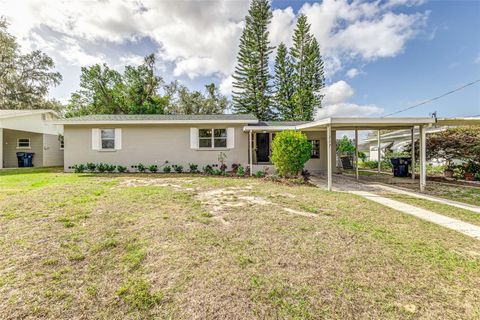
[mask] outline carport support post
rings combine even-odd
[[[358,130],[356,127],[355,132],[355,161],[356,175],[356,179],[359,180],[359,170],[358,165],[359,161],[358,143]]]
[[[252,130],[250,130],[249,133],[249,158],[250,176],[254,175],[253,174],[253,161],[252,146],[253,142],[252,135]]]
[[[379,175],[381,171],[381,148],[380,150],[381,143],[380,134],[380,130],[378,130],[377,133],[377,148],[378,158],[377,156],[378,164],[378,168],[377,170]]]
[[[426,136],[425,127],[422,125],[419,126],[420,132],[420,191],[424,192],[426,185]]]
[[[415,146],[414,131],[415,127],[412,127],[411,132],[411,143],[412,147],[411,150],[412,168],[411,167],[412,173],[412,179],[415,180],[415,161],[416,163],[415,154]]]
[[[332,191],[332,134],[331,125],[328,125],[327,128],[327,189],[328,191]]]

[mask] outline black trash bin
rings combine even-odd
[[[393,175],[396,177],[408,177],[409,175],[409,166],[411,163],[411,158],[409,157],[394,157],[396,158],[391,158],[391,162],[393,167]]]
[[[33,167],[33,159],[34,153],[26,152],[18,152],[16,153],[18,162],[18,167]]]

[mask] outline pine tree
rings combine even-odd
[[[274,100],[279,114],[279,118],[286,121],[295,119],[295,105],[293,102],[294,85],[293,84],[293,70],[287,48],[282,42],[278,47],[274,70],[275,71],[274,80],[275,95]]]
[[[294,90],[293,99],[295,107],[295,120],[312,121],[314,115],[315,109],[321,107],[321,97],[319,92],[324,83],[323,70],[323,65],[318,44],[315,38],[310,34],[310,26],[307,21],[307,17],[303,14],[299,16],[293,37],[293,46],[290,51],[291,58],[292,62]]]
[[[234,110],[238,113],[251,113],[261,120],[268,120],[274,117],[270,104],[271,87],[269,83],[270,77],[268,67],[269,54],[272,52],[273,48],[269,46],[268,35],[268,26],[272,17],[270,5],[268,0],[252,0],[246,19],[246,25],[240,40],[240,49],[237,58],[237,66],[233,76],[234,80],[233,87],[233,104]]]

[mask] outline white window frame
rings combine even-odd
[[[100,131],[100,150],[116,150],[116,132],[115,128],[101,128]],[[102,136],[102,132],[106,130],[110,130],[113,131],[113,138],[103,138]],[[106,140],[113,140],[113,147],[111,148],[104,148],[103,145],[103,141]]]
[[[199,128],[198,141],[198,148],[203,150],[207,149],[227,149],[228,145],[228,128]],[[211,136],[209,137],[201,137],[200,132],[200,130],[210,130],[211,132]],[[211,147],[202,147],[200,143],[201,140],[207,140],[210,139],[211,143]],[[215,130],[224,130],[226,136],[222,137],[215,137]],[[215,140],[225,140],[225,146],[217,147],[215,147]]]
[[[15,148],[20,149],[31,149],[31,139],[29,138],[18,138],[17,141],[17,147]],[[28,146],[20,146],[20,140],[28,140]]]

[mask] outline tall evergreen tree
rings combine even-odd
[[[233,87],[233,104],[234,110],[238,113],[251,113],[255,115],[261,120],[268,120],[274,117],[270,104],[271,88],[269,84],[270,77],[268,67],[269,55],[274,48],[269,46],[268,34],[269,36],[268,26],[271,20],[272,16],[271,8],[268,0],[252,0],[248,13],[244,30],[240,40],[240,47],[237,59],[237,66],[233,76],[234,80]]]
[[[291,58],[292,62],[294,90],[293,98],[295,106],[295,120],[312,121],[315,109],[321,106],[321,98],[319,91],[323,86],[324,82],[323,71],[323,65],[318,44],[315,38],[310,34],[310,26],[307,21],[307,17],[303,14],[299,16],[293,37],[293,46],[290,51]]]
[[[295,119],[295,106],[293,98],[294,91],[293,76],[293,69],[288,52],[287,48],[283,42],[278,47],[274,70],[275,73],[274,78],[274,86],[275,90],[274,101],[279,114],[278,113],[279,118],[286,121]]]

